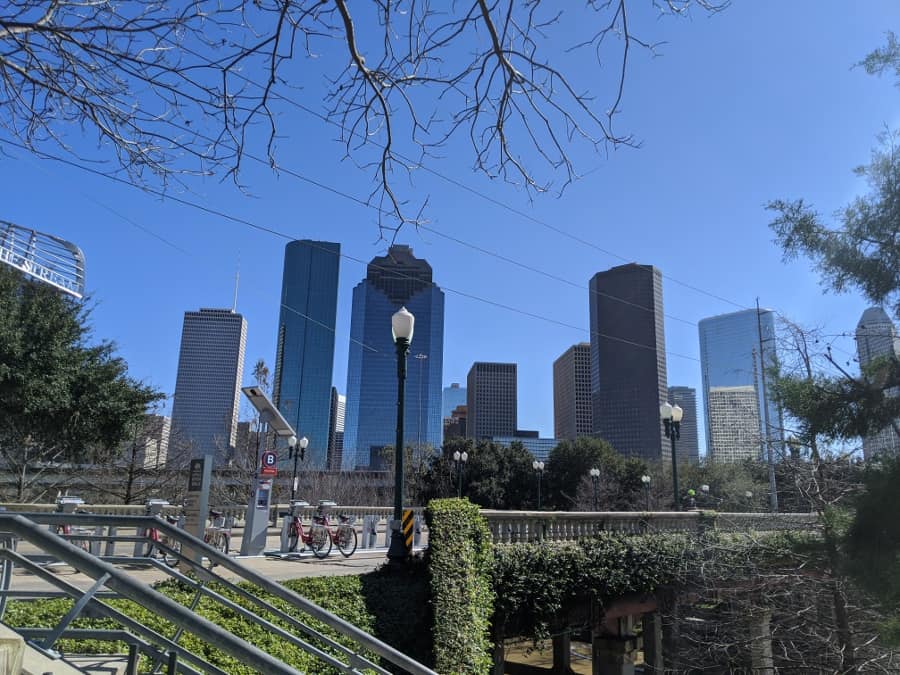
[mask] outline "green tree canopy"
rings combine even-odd
[[[151,403],[163,397],[158,391],[128,376],[126,362],[116,355],[113,343],[90,344],[89,313],[83,304],[44,284],[27,281],[15,270],[2,266],[0,270],[0,452],[8,467],[20,476],[18,498],[23,498],[27,468],[37,462],[58,461],[86,462],[102,460],[121,445]]]

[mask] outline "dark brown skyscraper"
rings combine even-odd
[[[685,386],[670,386],[668,390],[670,403],[679,405],[683,410],[683,417],[680,427],[680,438],[677,442],[676,449],[679,462],[699,463],[699,448],[696,394],[696,389]]]
[[[596,274],[589,283],[590,324],[591,328],[591,379],[594,433],[609,442],[621,454],[655,460],[670,458],[669,444],[664,436],[658,408],[668,397],[663,315],[662,280],[660,271],[652,266],[630,263]]]
[[[475,362],[467,375],[467,409],[466,432],[468,438],[479,439],[500,436],[515,436],[517,431],[517,365],[513,363],[497,363]]]
[[[591,347],[589,343],[579,343],[568,349],[553,363],[554,410],[554,437],[558,439],[568,439],[573,440],[578,437],[590,435],[593,431],[592,417],[590,351]]]

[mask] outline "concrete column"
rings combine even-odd
[[[664,671],[663,650],[662,619],[660,612],[652,612],[642,615],[642,636],[644,661],[646,673],[658,674],[662,675]]]
[[[751,613],[748,618],[749,624],[749,633],[752,641],[750,647],[752,672],[756,675],[775,675],[770,625],[771,617],[771,612],[767,610],[759,610]]]
[[[592,675],[635,675],[634,657],[635,645],[634,639],[609,636],[603,636],[595,635],[592,640]]]
[[[569,675],[573,672],[571,668],[571,634],[568,632],[552,636],[553,660],[553,671],[554,675]]]

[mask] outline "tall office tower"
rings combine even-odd
[[[708,402],[710,413],[709,435],[710,461],[718,463],[734,463],[749,459],[758,458],[759,454],[761,428],[760,424],[758,396],[755,387],[751,385],[733,386],[711,387],[708,394]]]
[[[306,452],[305,467],[320,471],[326,468],[330,423],[330,412],[340,253],[340,244],[299,239],[286,244],[285,252],[272,401],[300,437],[307,437],[309,442]],[[282,461],[288,463],[287,453],[283,453]]]
[[[864,368],[877,358],[888,357],[900,357],[900,338],[893,323],[882,307],[872,307],[864,311],[859,321],[856,331],[857,348],[860,367]],[[863,439],[863,454],[866,459],[879,455],[900,455],[900,439],[891,424],[883,429]],[[891,388],[884,393],[890,396],[900,395],[898,388]]]
[[[332,471],[339,471],[341,467],[341,457],[343,449],[343,440],[345,424],[346,397],[338,393],[336,388],[332,386],[331,393],[331,405],[327,468]]]
[[[684,386],[669,386],[668,391],[670,403],[679,405],[683,410],[683,416],[680,426],[680,437],[676,444],[676,451],[680,462],[699,463],[699,446],[696,389]]]
[[[475,362],[471,367],[467,377],[467,408],[466,433],[468,438],[479,439],[497,436],[515,436],[517,429],[517,363],[507,363]]]
[[[201,309],[197,311],[185,312],[171,423],[172,433],[177,434],[178,442],[188,444],[191,457],[213,455],[220,461],[226,459],[236,444],[240,389],[243,372],[247,325],[243,316],[230,309]]]
[[[405,388],[404,437],[406,445],[439,448],[442,441],[442,420],[441,416],[444,308],[444,294],[432,280],[432,268],[425,260],[416,258],[411,248],[403,245],[392,245],[386,256],[374,258],[368,265],[367,277],[354,288],[351,321],[345,430],[342,469],[379,469],[382,465],[384,447],[395,445],[397,412],[397,362],[391,327],[391,316],[403,306],[415,316],[414,332],[407,360],[407,376]]]
[[[590,280],[589,289],[591,344],[591,378],[593,429],[594,434],[606,440],[621,454],[659,460],[671,456],[659,414],[659,407],[668,398],[661,272],[653,266],[630,263],[597,274]]]
[[[461,387],[459,383],[452,383],[450,386],[443,389],[442,402],[442,418],[446,420],[451,417],[454,410],[460,405],[465,406],[467,403],[467,392],[466,388]]]
[[[736,412],[720,407],[714,410],[709,399],[713,387],[754,387],[758,402],[755,418],[760,426],[755,436],[755,451],[751,448],[724,451],[728,456],[753,457],[763,460],[767,458],[765,429],[768,428],[768,435],[776,458],[783,450],[783,429],[782,416],[768,386],[769,370],[776,364],[775,324],[773,311],[751,309],[702,319],[698,325],[700,344],[701,367],[707,434],[707,458],[713,461],[729,461],[716,455],[718,450],[713,442],[712,428],[716,426],[745,425],[745,420],[734,419]],[[743,442],[751,443],[751,435],[742,435]],[[726,419],[720,419],[715,416],[725,414],[730,416]],[[759,351],[762,342],[762,359]]]
[[[593,431],[591,389],[590,343],[581,343],[571,346],[553,363],[554,421],[554,435],[556,439],[575,439],[576,437],[590,435]]]

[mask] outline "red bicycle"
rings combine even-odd
[[[332,548],[332,537],[327,525],[327,518],[323,515],[315,515],[308,531],[304,530],[300,515],[298,514],[292,517],[288,535],[288,551],[294,552],[300,542],[309,547],[315,556],[319,558],[324,558],[328,556]]]
[[[329,528],[329,534],[341,553],[345,557],[350,557],[355,551],[357,547],[357,534],[354,525],[355,517],[342,514],[338,516],[339,522],[332,526],[328,519],[327,513],[323,513],[321,516],[323,520],[323,524]]]
[[[157,527],[151,527],[146,530],[146,535],[149,541],[145,556],[149,558],[157,557],[163,560],[167,566],[173,567],[177,566],[179,561],[181,548],[181,542],[173,539],[166,535],[162,535]],[[166,515],[166,519],[171,525],[180,526],[180,521],[178,517]]]

